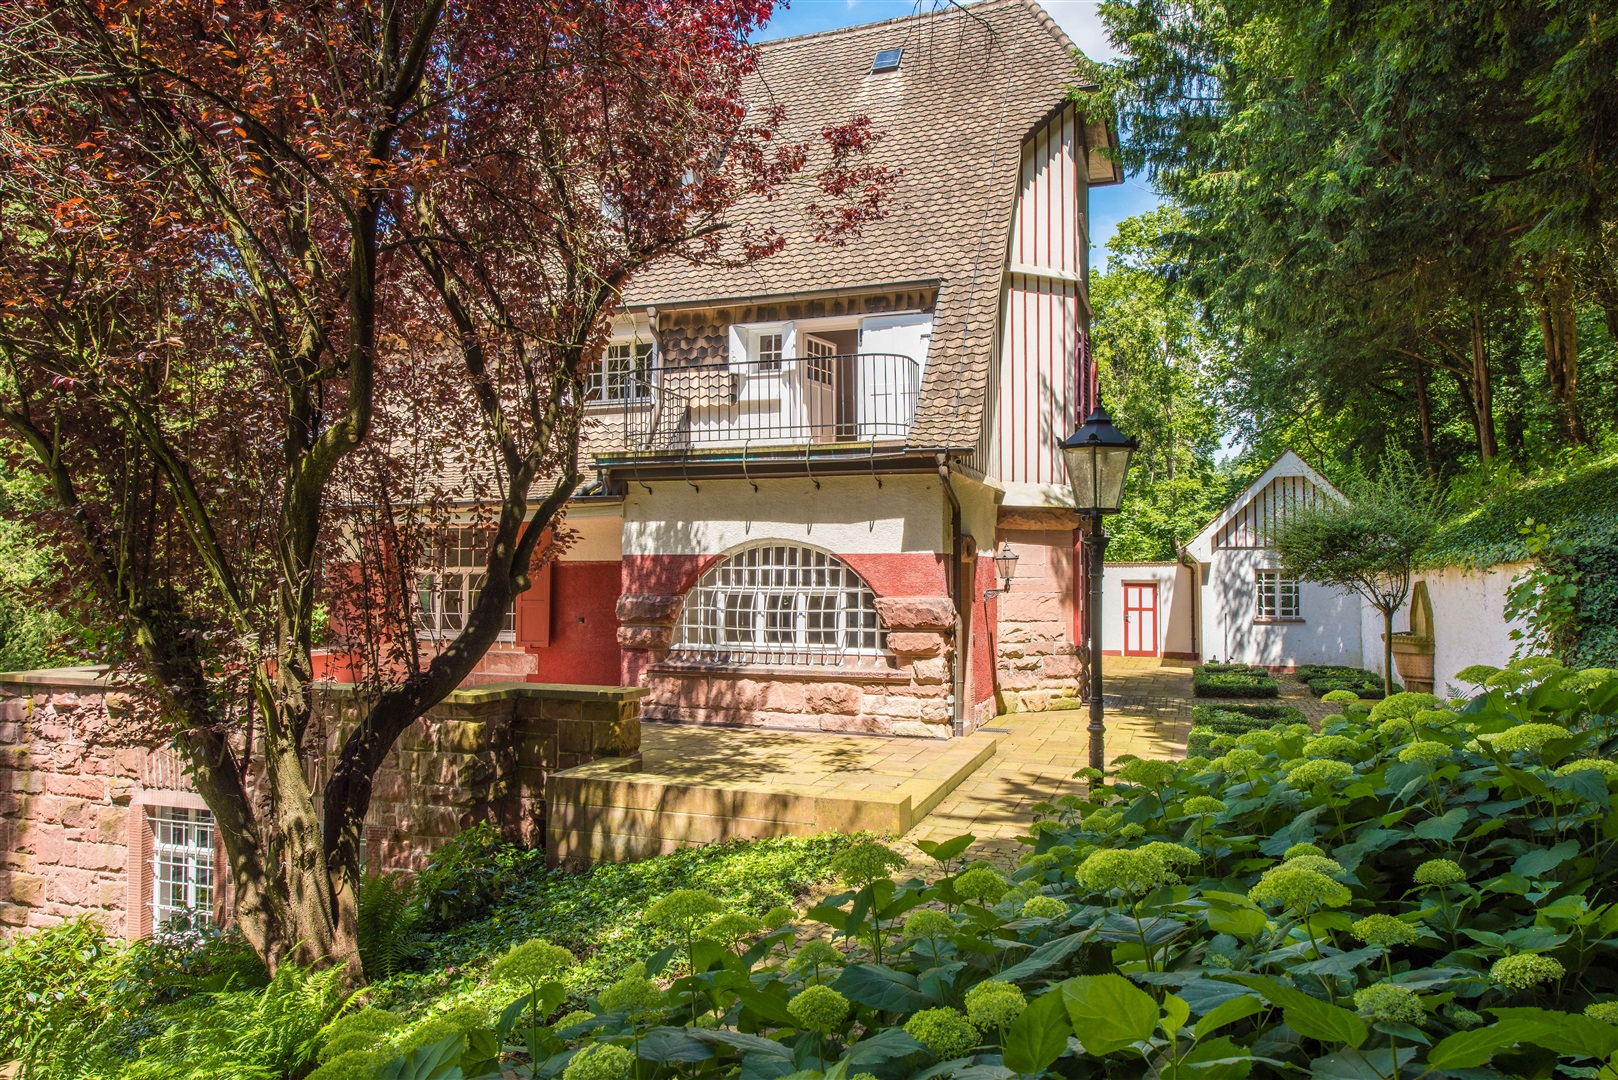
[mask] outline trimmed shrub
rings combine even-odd
[[[1203,664],[1193,670],[1193,694],[1198,697],[1243,698],[1273,698],[1279,695],[1279,685],[1264,668],[1245,664]]]
[[[1354,693],[1363,700],[1377,700],[1385,697],[1386,689],[1383,678],[1374,672],[1357,668],[1338,668],[1326,673],[1304,680],[1314,696],[1319,697],[1336,690],[1347,690]]]
[[[1307,722],[1307,716],[1296,706],[1237,703],[1233,702],[1227,704],[1194,706],[1192,712],[1194,725],[1188,737],[1188,756],[1209,756],[1212,740],[1221,735],[1238,735],[1246,732]]]

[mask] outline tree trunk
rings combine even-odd
[[[1498,448],[1493,415],[1493,396],[1483,312],[1480,304],[1473,304],[1471,311],[1471,344],[1472,360],[1471,397],[1481,460],[1488,461],[1497,456]]]
[[[1563,271],[1553,275],[1543,285],[1540,292],[1540,320],[1546,355],[1546,371],[1552,394],[1557,405],[1562,431],[1569,445],[1583,446],[1589,443],[1579,413],[1577,398],[1577,339],[1574,301],[1570,282]]]
[[[1418,354],[1414,361],[1415,386],[1424,456],[1428,474],[1432,476],[1436,474],[1435,465],[1434,433],[1426,375],[1425,362]]]
[[[1392,695],[1395,683],[1395,674],[1392,645],[1394,608],[1383,608],[1382,612],[1384,624],[1384,665],[1385,691],[1387,695]]]

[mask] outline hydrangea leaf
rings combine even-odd
[[[1442,817],[1432,818],[1418,823],[1413,830],[1415,835],[1423,839],[1447,842],[1452,841],[1459,831],[1467,822],[1469,815],[1465,807],[1456,807],[1447,811]]]
[[[1367,1038],[1367,1029],[1362,1019],[1352,1011],[1323,1002],[1273,979],[1257,976],[1236,976],[1233,980],[1256,991],[1273,1004],[1281,1008],[1286,1025],[1302,1036],[1328,1043],[1344,1043],[1353,1048],[1359,1047]]]
[[[861,1040],[850,1048],[845,1058],[851,1073],[895,1059],[906,1058],[923,1052],[924,1048],[910,1035],[901,1028],[896,1027],[885,1029],[870,1037]]]
[[[1006,982],[1017,982],[1042,972],[1064,960],[1088,941],[1095,930],[1091,927],[1079,932],[1054,939],[1039,946],[1025,959],[999,972],[996,977]]]
[[[1253,994],[1245,994],[1217,1006],[1200,1019],[1194,1029],[1195,1038],[1200,1042],[1208,1033],[1251,1016],[1265,1008],[1262,999]]]
[[[1568,859],[1574,857],[1580,851],[1580,843],[1576,840],[1566,840],[1552,847],[1532,850],[1518,857],[1512,864],[1512,872],[1528,878],[1538,877],[1560,865]]]
[[[638,1044],[640,1058],[659,1063],[677,1062],[698,1062],[707,1060],[713,1056],[711,1048],[692,1033],[692,1028],[661,1026],[649,1030],[641,1035]]]
[[[852,1001],[869,1007],[888,1011],[911,1012],[936,1004],[919,987],[914,976],[882,965],[857,964],[847,967],[833,984],[833,988]]]
[[[1435,1070],[1467,1069],[1482,1066],[1498,1051],[1529,1040],[1539,1026],[1536,1022],[1521,1020],[1504,1020],[1488,1027],[1457,1032],[1441,1040],[1427,1053],[1427,1066]]]
[[[1104,1055],[1151,1038],[1159,1023],[1159,1010],[1153,997],[1116,973],[1070,979],[1062,984],[1062,994],[1075,1034],[1089,1054]]]
[[[1043,1072],[1066,1051],[1072,1029],[1062,993],[1050,992],[1034,999],[1007,1031],[1003,1057],[1006,1066],[1019,1073],[1034,1074]]]
[[[1502,1021],[1520,1021],[1535,1026],[1534,1034],[1523,1039],[1561,1054],[1605,1060],[1618,1052],[1618,1027],[1581,1015],[1534,1008],[1499,1008],[1490,1010]]]

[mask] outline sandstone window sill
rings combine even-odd
[[[1269,618],[1254,618],[1254,625],[1295,624],[1302,624],[1306,622],[1305,618],[1297,617],[1286,618],[1276,617]]]
[[[683,676],[699,675],[712,678],[723,678],[856,683],[908,684],[911,680],[909,672],[885,668],[876,668],[803,665],[754,665],[672,661],[667,660],[651,665],[647,670],[652,674]]]

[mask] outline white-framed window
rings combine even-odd
[[[210,918],[214,899],[214,824],[210,811],[203,809],[152,807],[147,811],[152,832],[152,924],[154,928],[176,918],[184,918],[198,912]]]
[[[831,341],[810,335],[804,335],[805,376],[808,380],[828,386],[834,385],[835,377],[834,367],[838,349]]]
[[[739,549],[708,570],[688,594],[674,635],[674,653],[734,663],[840,665],[850,663],[883,664],[889,656],[871,590],[853,571],[833,555],[805,545],[764,541]]]
[[[1264,620],[1284,620],[1301,618],[1300,590],[1298,580],[1277,569],[1261,569],[1256,572],[1256,601],[1255,617]]]
[[[468,528],[451,528],[444,533],[431,556],[435,567],[422,572],[417,578],[417,626],[419,636],[434,638],[452,637],[461,632],[468,614],[479,598],[486,576],[486,557],[492,539],[487,530]],[[515,640],[515,606],[514,602],[506,611],[500,635],[500,640]]]
[[[610,343],[604,352],[602,359],[590,373],[587,391],[587,402],[627,402],[647,400],[651,395],[652,370],[655,350],[652,342],[624,340]]]
[[[783,355],[783,335],[779,332],[757,334],[753,358],[756,364],[755,371],[780,371]]]

